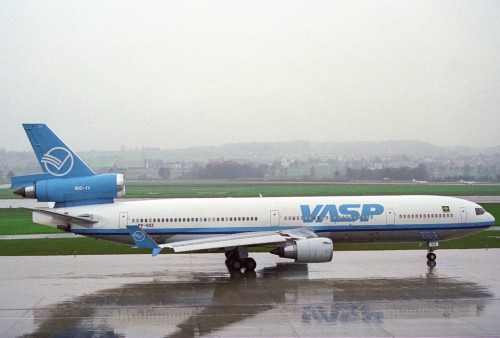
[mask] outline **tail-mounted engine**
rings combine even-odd
[[[28,198],[35,198],[40,202],[55,202],[57,207],[109,203],[113,203],[114,198],[123,196],[125,192],[124,176],[121,174],[105,174],[90,176],[67,178],[57,178],[38,180],[32,185],[28,185],[15,191],[15,194]]]
[[[288,244],[278,247],[270,252],[279,256],[278,257],[295,259],[296,262],[301,263],[313,263],[328,262],[332,260],[333,254],[333,244],[331,239],[318,237],[320,238],[311,238],[298,240]]]

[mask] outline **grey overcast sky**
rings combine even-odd
[[[23,122],[45,122],[76,150],[135,148],[147,147],[178,148],[239,142],[304,140],[327,141],[420,140],[443,146],[457,145],[500,146],[500,1],[333,1],[233,1],[66,1],[34,1],[0,0],[0,148],[29,151],[30,147],[21,126]]]

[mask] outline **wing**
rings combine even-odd
[[[304,228],[278,231],[251,232],[209,237],[201,239],[190,240],[161,244],[156,243],[147,233],[136,225],[132,226],[126,226],[138,248],[146,248],[153,249],[153,256],[155,256],[164,248],[170,248],[177,252],[197,251],[204,250],[213,249],[232,248],[242,246],[273,245],[293,240],[316,237],[318,236],[312,231]]]

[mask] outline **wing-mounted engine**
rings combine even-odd
[[[41,202],[55,202],[55,207],[62,207],[94,204],[113,203],[114,198],[123,196],[125,192],[124,176],[121,174],[105,174],[90,176],[67,178],[58,178],[42,179],[36,180],[29,185],[23,184],[24,186],[13,193],[28,198],[34,198]],[[24,181],[23,177],[15,177],[17,178]],[[12,186],[15,186],[14,181],[14,177]],[[38,175],[27,176],[34,177]]]
[[[328,262],[332,260],[333,254],[333,244],[331,239],[318,237],[319,238],[309,238],[297,240],[278,247],[270,252],[277,255],[280,257],[293,259],[299,263],[313,263]]]

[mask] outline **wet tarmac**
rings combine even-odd
[[[388,251],[336,252],[332,262],[319,264],[294,264],[266,253],[251,254],[259,264],[255,272],[229,273],[223,264],[224,254],[199,254],[161,255],[154,258],[147,255],[25,257],[0,257],[0,285],[2,297],[0,304],[0,336],[114,337],[239,336],[500,336],[500,271],[496,269],[500,256],[500,249],[480,250],[439,250],[437,264],[433,269],[426,265],[424,249],[420,251]]]

